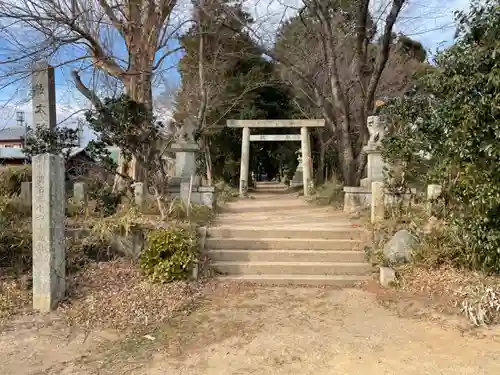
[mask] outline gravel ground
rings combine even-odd
[[[124,337],[120,332],[107,329],[96,329],[86,332],[64,329],[56,324],[40,329],[18,326],[17,331],[7,331],[0,335],[0,362],[3,367],[1,373],[7,375],[32,374],[132,374],[141,375],[170,374],[195,375],[256,374],[366,374],[396,374],[402,372],[406,375],[445,374],[500,374],[500,334],[493,329],[486,331],[463,331],[453,324],[438,320],[410,317],[391,307],[387,309],[377,302],[377,294],[363,289],[337,289],[254,287],[231,284],[217,285],[210,284],[203,301],[189,314],[181,314],[144,336]]]

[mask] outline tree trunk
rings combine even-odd
[[[325,163],[326,145],[321,139],[321,137],[318,137],[319,158],[319,162],[318,169],[316,177],[316,185],[320,185],[324,183],[325,181],[324,177],[325,175]]]

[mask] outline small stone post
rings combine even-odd
[[[245,126],[242,130],[242,143],[241,158],[240,175],[240,179],[239,194],[241,198],[247,196],[248,187],[249,167],[250,142],[250,128]]]
[[[383,220],[385,211],[384,204],[384,183],[376,181],[377,182],[372,182],[371,207],[371,223],[374,224],[379,222]]]
[[[437,198],[438,198],[442,191],[442,186],[437,184],[429,184],[427,187],[427,211],[430,216],[432,213],[433,206],[431,201]]]
[[[87,204],[87,200],[86,187],[85,183],[81,182],[75,182],[73,186],[73,198],[75,203],[84,206],[88,205]]]
[[[41,154],[33,157],[32,161],[33,171],[32,177],[33,183],[32,196],[33,260],[33,308],[42,312],[48,312],[56,307],[65,295],[65,179],[64,160],[60,155]]]
[[[30,206],[32,205],[32,182],[26,181],[25,181],[21,183],[21,187],[20,196],[23,205]]]
[[[134,190],[134,199],[135,203],[139,210],[143,210],[146,201],[147,195],[146,184],[142,182],[137,182],[133,184]]]

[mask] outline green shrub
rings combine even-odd
[[[31,166],[27,165],[28,166],[20,166],[4,167],[0,168],[0,195],[5,196],[9,196],[13,195],[20,194],[22,182],[31,181],[32,173]]]
[[[189,278],[191,274],[192,268],[197,258],[198,244],[197,233],[193,230],[177,226],[173,226],[166,229],[158,229],[150,231],[147,237],[147,244],[140,257],[140,263],[141,271],[153,282],[165,283],[177,280],[183,280]]]

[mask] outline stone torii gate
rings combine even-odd
[[[250,141],[301,141],[301,146],[303,169],[303,176],[304,196],[310,196],[309,186],[312,179],[312,162],[309,132],[309,128],[316,127],[323,127],[326,122],[322,119],[316,119],[312,120],[227,120],[227,127],[234,128],[242,128],[242,147],[241,158],[240,181],[239,192],[240,196],[246,196],[248,187]],[[300,128],[300,134],[268,135],[250,135],[250,128]]]

